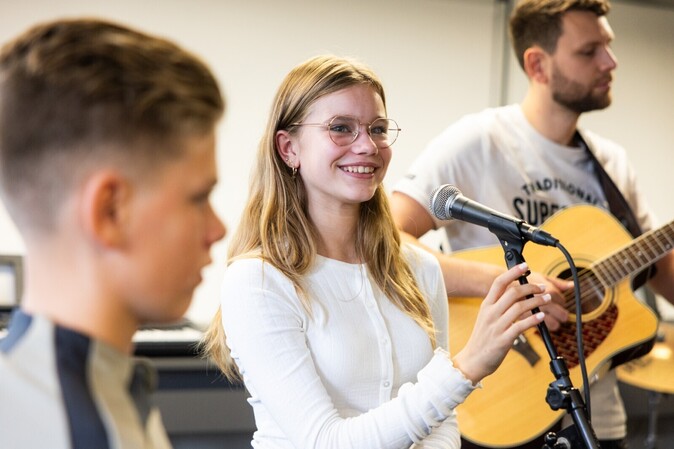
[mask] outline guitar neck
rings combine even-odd
[[[621,250],[603,259],[596,262],[592,265],[592,270],[605,287],[613,287],[627,277],[637,274],[647,266],[657,261],[674,248],[674,220],[662,227],[641,235]]]

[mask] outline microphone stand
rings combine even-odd
[[[565,409],[572,417],[577,434],[558,438],[557,434],[550,432],[544,438],[545,442],[542,449],[572,448],[599,449],[599,444],[588,419],[585,404],[579,391],[573,387],[566,362],[563,357],[559,356],[545,322],[541,322],[537,326],[551,360],[550,368],[556,380],[550,383],[545,400],[553,410]],[[505,252],[504,256],[507,267],[511,268],[525,261],[522,254],[523,248],[526,242],[518,225],[511,222],[509,223],[500,223],[500,226],[489,226],[490,230],[498,237],[499,241]],[[526,276],[531,273],[528,272],[519,278],[520,285],[528,283]],[[579,446],[578,437],[582,440],[585,446]],[[538,313],[540,309],[534,308],[532,314]],[[569,432],[565,429],[559,433]]]

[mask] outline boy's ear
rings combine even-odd
[[[109,171],[95,173],[87,179],[84,186],[80,210],[82,223],[85,231],[91,239],[106,247],[118,247],[124,244],[126,236],[126,226],[128,222],[128,216],[132,191],[130,181],[118,172]]]

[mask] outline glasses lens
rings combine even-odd
[[[350,145],[357,137],[359,129],[359,122],[355,118],[346,116],[336,116],[329,122],[329,134],[334,143],[340,146]]]
[[[356,139],[359,133],[360,122],[355,117],[345,116],[336,116],[329,122],[329,131],[330,137],[337,145],[344,146],[352,144]],[[390,146],[396,141],[399,132],[399,128],[396,122],[391,119],[379,118],[370,124],[368,129],[370,137],[378,148],[385,148]]]
[[[371,138],[379,148],[384,148],[388,147],[394,143],[398,137],[399,129],[397,123],[391,119],[380,118],[376,120],[371,124],[369,129]]]

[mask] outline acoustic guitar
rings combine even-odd
[[[657,319],[653,312],[635,297],[631,287],[630,278],[668,253],[674,246],[674,221],[658,229],[642,235],[635,240],[614,217],[602,209],[587,205],[575,205],[562,210],[548,219],[541,228],[555,236],[571,255],[578,270],[582,305],[583,339],[588,377],[602,376],[610,368],[645,354],[652,348],[657,328]],[[457,409],[459,428],[464,438],[478,445],[497,448],[524,444],[543,434],[562,418],[565,410],[552,411],[545,399],[549,384],[555,380],[549,366],[550,359],[537,329],[531,329],[518,338],[497,371],[482,381],[483,388],[476,390]],[[575,293],[570,289],[565,294],[566,307],[571,316],[561,329],[551,333],[558,355],[565,357],[573,386],[582,391],[582,375],[578,361],[578,349],[576,343]],[[465,345],[472,331],[482,298],[450,297],[450,348],[455,354]],[[523,249],[523,256],[532,270],[554,277],[570,278],[569,266],[561,252],[556,248],[530,244]],[[454,252],[457,258],[505,265],[503,249],[499,246]]]

